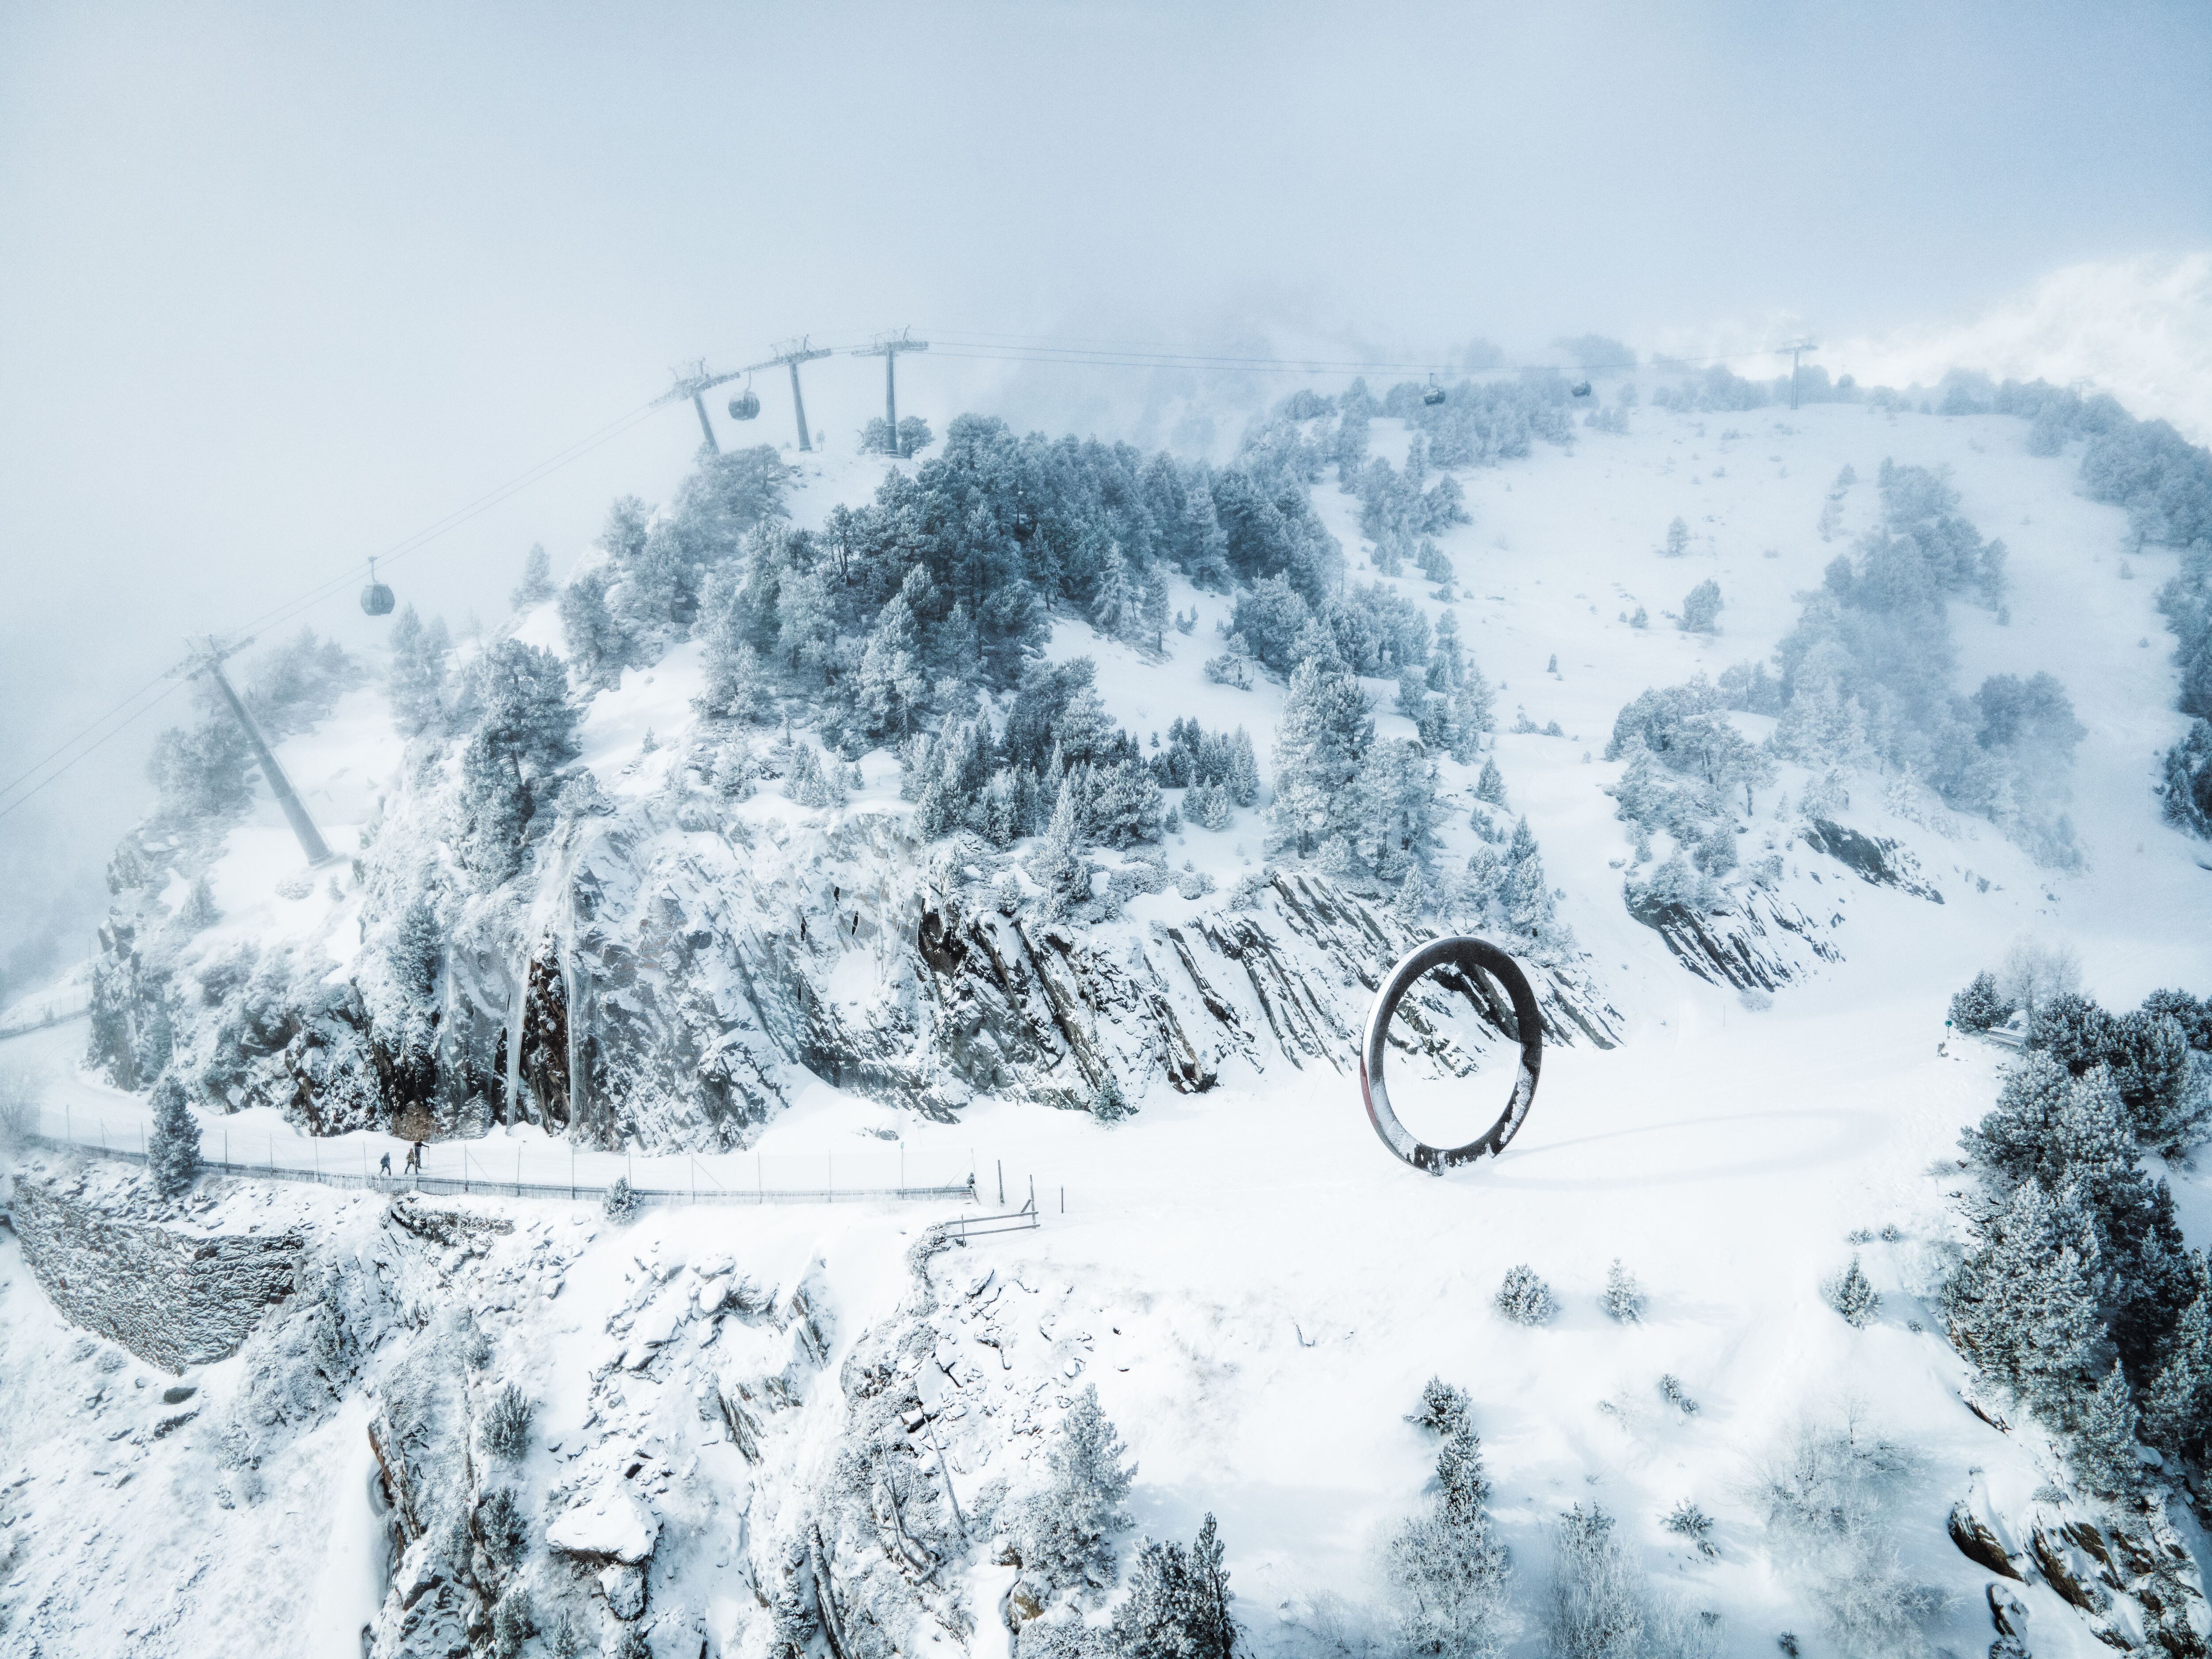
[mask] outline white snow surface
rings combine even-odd
[[[1993,1103],[2003,1054],[1968,1039],[1940,1054],[1946,998],[2024,931],[2075,945],[2088,991],[2119,1008],[2160,985],[2207,986],[2212,873],[2151,796],[2154,757],[2180,732],[2167,635],[2152,602],[2174,555],[2125,546],[2123,515],[2075,493],[2075,460],[2028,456],[2024,422],[1825,407],[1688,417],[1639,409],[1632,431],[1461,477],[1475,520],[1443,539],[1460,573],[1462,637],[1499,691],[1501,727],[1520,709],[1569,735],[1497,739],[1513,811],[1528,815],[1569,921],[1627,1030],[1618,1049],[1554,1048],[1528,1123],[1505,1158],[1431,1180],[1390,1160],[1362,1117],[1351,1059],[1188,1097],[1157,1090],[1121,1125],[987,1097],[951,1125],[912,1119],[823,1083],[767,1127],[762,1158],[886,1158],[885,1128],[917,1164],[978,1170],[985,1208],[1037,1195],[1042,1229],[975,1241],[939,1278],[992,1274],[1086,1337],[1058,1390],[1093,1382],[1137,1462],[1136,1530],[1186,1539],[1213,1512],[1255,1651],[1308,1654],[1328,1598],[1378,1603],[1380,1543],[1421,1501],[1435,1450],[1404,1419],[1432,1373],[1468,1389],[1516,1570],[1515,1654],[1538,1654],[1550,1523],[1571,1503],[1603,1504],[1640,1565],[1687,1607],[1718,1612],[1722,1652],[1769,1655],[1784,1628],[1826,1654],[1802,1590],[1767,1553],[1753,1481],[1796,1423],[1857,1410],[1917,1455],[1894,1520],[1908,1570],[1954,1598],[1928,1638],[1963,1654],[1988,1644],[1982,1573],[1945,1538],[1944,1513],[1972,1488],[2019,1504],[2057,1468],[2033,1427],[1996,1433],[1960,1403],[1968,1370],[1942,1338],[1931,1301],[1956,1243],[1957,1136]],[[1911,847],[1946,902],[1867,885],[1778,832],[1799,902],[1832,915],[1843,956],[1759,1012],[1686,974],[1622,906],[1605,741],[1615,712],[1639,691],[1770,653],[1837,552],[1813,527],[1838,469],[1855,465],[1845,532],[1868,527],[1881,459],[1950,466],[1967,517],[2011,549],[2010,625],[1954,604],[1962,685],[1995,672],[2057,673],[2085,726],[2071,810],[2087,859],[2078,873],[2039,871],[1994,828],[1861,776],[1845,821]],[[150,1438],[162,1376],[62,1324],[8,1238],[0,1247],[0,1647],[35,1623],[40,1655],[340,1653],[375,1607],[362,1405],[350,1401],[283,1450],[258,1502],[218,1506],[218,1448],[191,1429]],[[564,1279],[507,1308],[495,1370],[539,1401],[532,1492],[580,1458],[607,1465],[598,1485],[544,1522],[555,1546],[625,1562],[684,1543],[685,1606],[716,1652],[764,1653],[760,1613],[731,1566],[750,1504],[774,1501],[684,1393],[703,1340],[692,1313],[709,1262],[787,1289],[815,1261],[834,1338],[819,1384],[781,1432],[820,1451],[840,1420],[836,1370],[861,1334],[899,1315],[908,1245],[953,1207],[653,1208],[617,1230],[586,1206],[475,1200],[571,1252]],[[1280,685],[1237,692],[1203,680],[1227,600],[1176,589],[1201,620],[1159,660],[1063,623],[1050,653],[1092,656],[1109,707],[1143,739],[1182,715],[1250,732],[1267,772]],[[228,937],[324,939],[341,963],[356,947],[347,881],[281,896],[297,858],[265,799],[217,866],[212,950]],[[281,753],[334,847],[348,846],[399,754],[374,689]],[[593,702],[585,758],[611,791],[652,785],[622,775],[649,726],[663,741],[688,727],[699,669],[687,647]],[[143,1110],[71,1071],[82,1030],[64,1026],[0,1049],[41,1058],[58,1101],[126,1127]],[[222,1201],[234,1222],[333,1218],[373,1200],[239,1182]],[[1171,836],[1169,856],[1230,880],[1261,860],[1261,823],[1248,811],[1227,831]],[[802,458],[801,523],[869,488],[881,462]],[[1885,1300],[1878,1322],[1854,1331],[1822,1303],[1818,1282],[1857,1252]],[[1468,1098],[1441,1094],[1404,1114],[1443,1133],[1489,1121],[1507,1073],[1494,1058]],[[1563,1313],[1531,1330],[1492,1310],[1501,1275],[1524,1261],[1553,1285]],[[2024,1588],[2039,1655],[2107,1652],[2045,1587]],[[1710,576],[1728,600],[1717,638],[1679,634],[1660,615]],[[2212,1243],[2212,1179],[2184,1167],[2169,1174],[2192,1246]],[[498,1169],[567,1170],[568,1149],[522,1132],[478,1154]],[[1701,1560],[1659,1522],[1684,1497],[1717,1517],[1718,1559]],[[588,1424],[602,1368],[636,1361],[631,1419]],[[990,1611],[1007,1577],[971,1557],[977,1655],[1004,1650]],[[1650,1296],[1640,1324],[1607,1319],[1598,1297],[1617,1258]],[[1362,581],[1356,503],[1325,481],[1314,496]],[[848,811],[898,811],[896,769],[878,753]],[[998,1449],[963,1452],[1018,1475],[1037,1442],[1003,1436]],[[1044,1381],[988,1363],[975,1398]],[[753,1176],[751,1153],[696,1161],[732,1185]],[[672,1479],[623,1475],[629,1433]],[[237,1386],[234,1360],[189,1378],[216,1401]],[[1693,530],[1686,559],[1657,551],[1676,514]],[[1664,1372],[1701,1403],[1686,1417],[1660,1398]],[[1171,891],[1139,901],[1133,915],[1188,913]],[[1898,1240],[1850,1246],[1846,1233],[1888,1224]],[[550,641],[549,610],[520,628]]]

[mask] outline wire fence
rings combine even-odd
[[[619,1180],[640,1204],[793,1205],[858,1202],[981,1201],[972,1157],[957,1169],[942,1155],[910,1158],[904,1150],[852,1153],[652,1157],[640,1162],[620,1154],[516,1146],[513,1176],[496,1166],[503,1154],[479,1143],[434,1142],[422,1148],[423,1167],[411,1167],[402,1146],[397,1170],[365,1139],[327,1146],[311,1138],[245,1133],[234,1139],[227,1127],[202,1126],[201,1168],[207,1174],[314,1184],[339,1190],[602,1201]],[[21,1138],[31,1147],[143,1164],[148,1161],[145,1119],[119,1125],[94,1112],[82,1124],[68,1108],[45,1107]]]

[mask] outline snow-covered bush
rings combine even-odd
[[[1662,1519],[1664,1528],[1686,1539],[1706,1557],[1716,1557],[1719,1552],[1711,1536],[1715,1523],[1713,1518],[1692,1500],[1684,1498]]]
[[[1504,1316],[1525,1327],[1546,1323],[1557,1310],[1557,1303],[1548,1285],[1525,1263],[1509,1269],[1494,1299],[1494,1305]]]
[[[641,1200],[625,1174],[616,1177],[607,1188],[603,1199],[603,1210],[609,1220],[623,1224],[634,1218],[641,1206]]]
[[[1620,1260],[1616,1258],[1610,1266],[1602,1299],[1605,1310],[1611,1318],[1624,1323],[1635,1323],[1640,1322],[1646,1306],[1646,1298],[1637,1281]]]
[[[40,1089],[37,1079],[29,1069],[16,1064],[0,1067],[0,1158],[11,1158],[21,1150],[37,1127],[37,1103]]]
[[[191,1188],[201,1170],[200,1130],[191,1111],[184,1085],[173,1073],[165,1073],[155,1083],[150,1098],[151,1121],[147,1137],[147,1160],[149,1176],[156,1190],[166,1197],[175,1197]]]
[[[1690,532],[1686,521],[1677,514],[1668,526],[1665,537],[1664,552],[1668,557],[1681,557],[1688,552]]]
[[[480,1437],[486,1454],[502,1462],[517,1462],[526,1454],[535,1406],[516,1385],[507,1384],[494,1395],[484,1411]]]
[[[1847,1267],[1823,1282],[1821,1293],[1828,1304],[1854,1328],[1864,1328],[1877,1316],[1882,1299],[1863,1272],[1860,1257],[1854,1254]]]

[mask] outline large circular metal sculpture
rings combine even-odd
[[[1540,1068],[1542,1023],[1533,991],[1512,957],[1486,940],[1468,935],[1436,939],[1416,949],[1397,963],[1381,987],[1366,1024],[1361,1054],[1360,1079],[1364,1108],[1378,1135],[1395,1156],[1413,1167],[1440,1176],[1444,1170],[1501,1153],[1523,1122],[1532,1104]],[[1504,1112],[1483,1136],[1456,1148],[1431,1147],[1406,1130],[1392,1111],[1384,1079],[1386,1035],[1396,1007],[1417,981],[1434,969],[1447,967],[1488,974],[1504,988],[1511,1001],[1521,1047],[1516,1078]]]

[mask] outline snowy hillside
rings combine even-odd
[[[390,1198],[224,1177],[164,1199],[136,1168],[33,1148],[17,1173],[20,1241],[0,1249],[0,1635],[21,1653],[562,1653],[1128,1656],[1222,1641],[1197,1615],[1200,1525],[1216,1521],[1242,1648],[1255,1655],[2205,1651],[2199,1496],[2212,1379],[2202,1257],[2168,1260],[2155,1322],[2106,1219],[2139,1158],[2196,1252],[2212,1242],[2212,1182],[2190,1164],[2212,1024],[2179,1009],[2168,1082],[2125,1089],[2134,1138],[2070,1185],[2115,1321],[2068,1363],[2134,1387],[2142,1448],[2038,1370],[2006,1376],[1959,1299],[2019,1172],[1960,1146],[2028,1056],[1946,1024],[1954,994],[2011,957],[2118,1014],[2165,988],[2211,991],[2212,850],[2165,793],[2197,720],[2185,712],[2191,500],[2094,487],[2106,414],[1934,413],[1887,397],[1806,403],[1651,372],[1595,386],[1455,386],[1450,401],[1291,399],[1220,473],[1037,451],[1002,498],[980,441],[957,489],[919,456],[815,455],[763,495],[738,457],[684,501],[623,517],[492,636],[453,646],[418,623],[372,679],[325,664],[276,752],[342,862],[307,876],[268,792],[199,759],[117,857],[92,1021],[0,1046],[45,1066],[46,1134],[143,1128],[161,1086],[202,1135],[306,1139],[346,1170],[409,1145],[548,1179],[578,1155],[673,1188],[679,1164],[737,1188],[773,1161],[900,1157],[1040,1200],[1040,1228],[950,1243],[945,1205],[763,1208]],[[1499,939],[1536,982],[1547,1045],[1534,1113],[1505,1156],[1430,1180],[1393,1160],[1360,1111],[1356,1036],[1388,965],[1423,938],[1464,930]],[[205,1240],[299,1236],[295,1287],[234,1353],[174,1376],[56,1312],[46,1281],[106,1228],[161,1226]],[[1516,1051],[1506,1007],[1430,987],[1395,1030],[1394,1097],[1416,1133],[1463,1141],[1502,1105]],[[1555,1585],[1602,1601],[1616,1645],[1569,1648]],[[2085,1061],[2052,1144],[2077,1145],[2102,1073]],[[1087,1388],[1136,1471],[1118,1507]],[[507,1388],[534,1408],[514,1445],[494,1447]],[[1097,514],[1061,536],[1044,479]],[[1431,1377],[1466,1394],[1415,1424]],[[1145,480],[1146,550],[1121,478]]]

